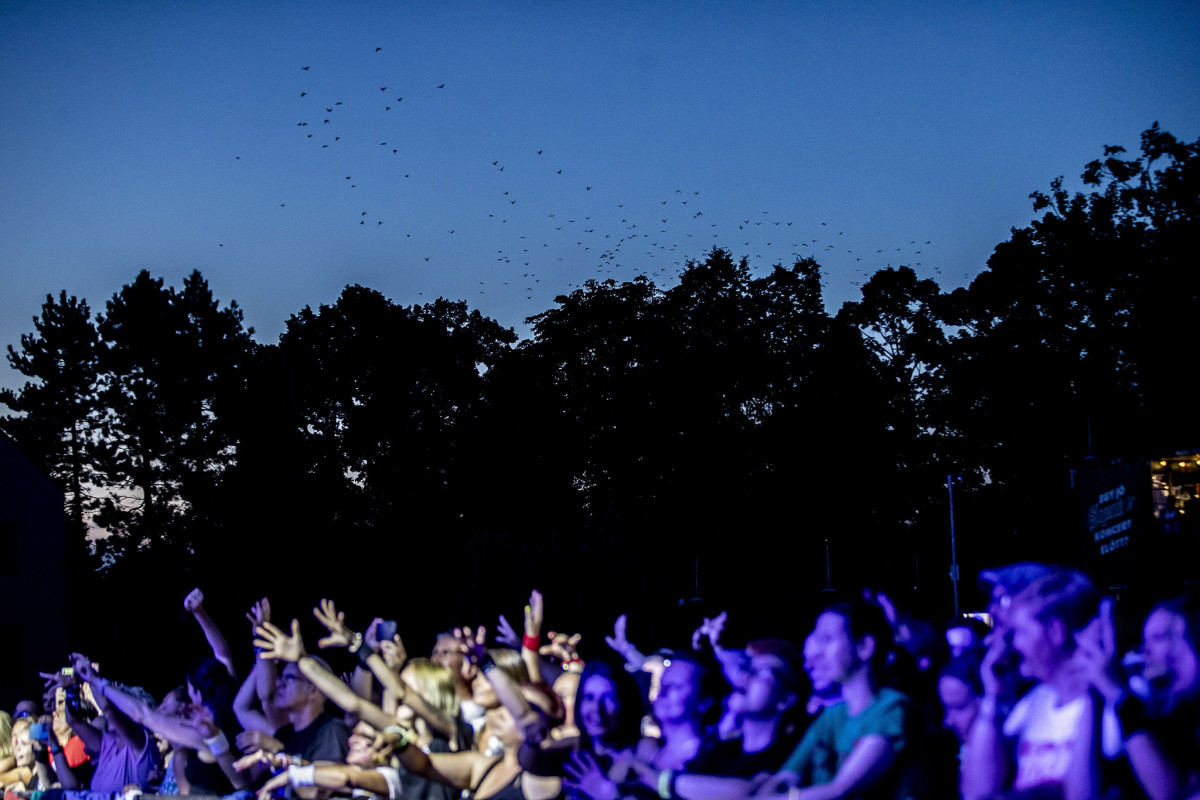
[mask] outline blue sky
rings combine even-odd
[[[642,272],[668,287],[684,261],[722,245],[761,270],[811,254],[823,265],[829,309],[858,296],[857,284],[877,268],[907,264],[949,289],[969,281],[1011,229],[1032,219],[1028,195],[1061,174],[1073,181],[1107,143],[1136,148],[1139,133],[1155,121],[1184,140],[1200,138],[1200,3],[591,2],[101,2],[0,3],[0,169],[0,345],[17,344],[47,295],[65,289],[102,310],[104,302],[143,267],[174,285],[199,268],[221,301],[237,300],[261,341],[274,343],[291,313],[334,300],[347,283],[362,283],[404,304],[457,298],[525,334],[523,320],[590,278],[626,280]],[[20,376],[5,366],[0,385],[16,386]]]

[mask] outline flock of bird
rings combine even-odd
[[[856,252],[841,230],[834,233],[827,222],[808,221],[761,210],[731,217],[720,203],[706,203],[713,191],[684,186],[664,188],[636,197],[623,196],[600,175],[575,175],[570,154],[549,154],[549,147],[531,143],[523,153],[479,155],[474,194],[492,207],[460,220],[436,237],[427,229],[405,229],[411,224],[376,208],[357,209],[345,223],[394,235],[405,245],[395,250],[402,265],[453,270],[454,266],[438,252],[439,237],[462,237],[461,230],[490,242],[494,265],[477,291],[501,290],[540,301],[592,279],[626,280],[642,273],[661,286],[678,277],[689,259],[701,259],[714,247],[723,247],[761,269],[812,255],[825,269],[833,260],[849,266],[861,279],[848,282],[857,287],[880,267],[904,264],[920,269],[922,254],[933,242],[916,240]],[[358,166],[346,173],[344,162],[314,161],[314,165],[338,191],[354,192],[367,182],[389,181],[388,192],[404,193],[408,202],[420,204],[423,182],[411,179],[434,165],[408,161],[413,148],[405,146],[403,119],[408,113],[437,114],[447,82],[398,90],[392,81],[365,93],[360,86],[329,90],[308,63],[299,67],[300,118],[288,123],[313,150],[353,152]],[[374,161],[362,161],[363,143],[378,142]],[[290,206],[286,197],[277,206],[286,210]]]

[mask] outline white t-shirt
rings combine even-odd
[[[1018,701],[1005,722],[1003,730],[1006,736],[1017,738],[1017,772],[1013,787],[1017,790],[1026,790],[1037,786],[1062,782],[1080,736],[1079,729],[1088,706],[1086,695],[1082,695],[1060,706],[1057,691],[1045,684],[1039,684]],[[1102,749],[1106,757],[1114,757],[1122,747],[1119,723],[1113,710],[1106,705],[1102,718]]]

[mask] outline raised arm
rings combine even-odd
[[[223,772],[229,779],[234,789],[239,791],[249,787],[249,776],[245,773],[237,770],[235,766],[235,752],[231,747],[226,734],[216,726],[211,710],[203,705],[192,705],[184,723],[200,737],[204,748],[213,756]]]
[[[96,673],[88,657],[74,652],[70,657],[77,676],[95,688],[93,694],[101,710],[105,712],[109,731],[123,739],[136,751],[140,752],[147,744],[148,735],[145,728],[132,720],[122,711],[110,703],[105,695],[110,683]],[[99,741],[95,750],[99,752]],[[114,690],[114,695],[120,693]]]
[[[275,706],[276,681],[278,676],[274,661],[258,659],[256,652],[255,665],[251,674],[254,678],[253,689],[259,705],[264,723],[253,728],[269,734],[283,726],[288,721],[286,715]],[[251,635],[254,637],[257,626],[270,621],[271,611],[269,599],[264,597],[253,605],[246,617],[251,624]],[[243,722],[243,727],[248,729],[252,727]]]
[[[259,673],[265,669],[268,662],[259,660],[252,668],[250,673],[242,683],[232,703],[232,707],[238,721],[245,732],[255,731],[270,735],[281,726],[274,725],[259,706],[257,700],[256,690],[259,679]]]
[[[624,660],[629,670],[635,672],[640,671],[645,663],[646,658],[633,644],[628,641],[626,633],[627,627],[627,615],[621,614],[614,623],[614,632],[612,636],[606,636],[605,640],[609,647],[619,654]]]
[[[446,739],[453,741],[456,734],[454,720],[442,710],[432,707],[420,694],[405,683],[399,675],[405,659],[405,652],[401,638],[397,633],[392,641],[379,643],[379,653],[373,652],[366,658],[366,665],[380,682],[386,693],[395,698],[396,702],[407,706],[433,729]]]
[[[539,742],[544,740],[548,734],[544,717],[537,713],[521,693],[519,685],[505,672],[497,667],[484,647],[486,629],[480,625],[474,633],[468,628],[454,629],[455,637],[464,651],[464,658],[477,665],[481,672],[491,685],[499,701],[509,712],[518,726],[524,733],[526,741]]]
[[[975,720],[968,734],[965,760],[962,765],[962,790],[965,797],[970,798],[986,797],[1000,791],[1006,779],[1007,771],[1007,759],[1004,749],[998,709],[999,684],[993,668],[1008,648],[1002,637],[997,636],[992,640],[980,666],[980,676],[984,691]]]
[[[265,659],[276,659],[296,663],[302,674],[332,701],[345,711],[352,713],[377,729],[382,729],[395,723],[395,719],[373,703],[360,697],[342,680],[308,655],[299,632],[299,620],[292,620],[290,635],[268,622],[256,629],[260,638],[255,640],[255,645],[262,649],[261,657]]]
[[[184,600],[184,609],[191,613],[201,628],[213,652],[214,657],[225,667],[231,678],[237,678],[232,652],[226,639],[203,605],[204,599],[203,592],[198,588],[194,588]]]
[[[182,718],[161,714],[155,708],[104,679],[92,682],[110,705],[138,726],[147,728],[172,742],[194,750],[205,749],[203,738],[193,726],[189,726]]]

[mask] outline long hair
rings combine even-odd
[[[894,647],[894,633],[880,605],[859,599],[834,603],[821,613],[835,614],[843,619],[847,634],[851,641],[856,646],[869,636],[874,641],[874,650],[867,662],[869,674],[872,685],[876,685],[882,677],[892,655]]]
[[[605,745],[615,750],[636,744],[641,737],[641,722],[646,710],[645,700],[637,681],[622,667],[602,659],[589,659],[584,667],[577,687],[575,705],[577,713],[584,686],[590,677],[599,676],[611,683],[614,688],[616,703],[615,723],[612,730],[605,735]],[[586,749],[593,749],[590,737],[581,729],[582,746]]]
[[[236,733],[239,729],[232,707],[236,689],[225,666],[211,656],[204,656],[187,671],[187,682],[200,693],[204,705],[211,711],[216,726],[228,734]]]

